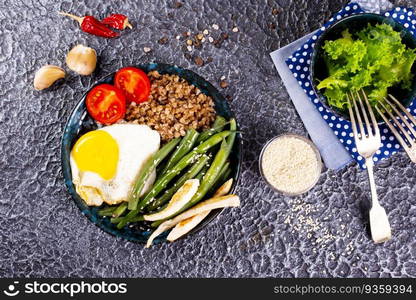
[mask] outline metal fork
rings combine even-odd
[[[360,155],[365,158],[365,164],[367,168],[371,190],[372,202],[372,206],[369,213],[370,219],[370,225],[372,238],[375,243],[381,243],[391,239],[391,230],[388,218],[384,209],[380,204],[378,200],[374,178],[373,167],[374,166],[373,157],[374,153],[381,147],[381,140],[379,128],[374,114],[370,104],[364,91],[362,90],[359,92],[352,92],[347,96],[349,104],[349,112],[355,141],[357,150]],[[364,126],[361,115],[364,117],[366,128]],[[369,119],[368,114],[370,114],[371,124]],[[353,107],[355,111],[355,115],[354,116]],[[363,102],[367,105],[365,106]]]
[[[393,96],[389,94],[389,96],[392,101],[390,101],[386,98],[384,98],[385,102],[386,103],[380,102],[375,106],[378,112],[404,149],[408,155],[412,162],[416,163],[416,132],[414,128],[416,125],[416,120],[397,99]],[[390,117],[388,118],[386,117],[386,113]],[[391,109],[387,109],[389,105]],[[388,122],[390,118],[391,122]],[[381,105],[381,108],[378,106]],[[402,123],[398,121],[402,121]],[[401,111],[400,113],[399,108]]]

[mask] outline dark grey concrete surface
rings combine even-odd
[[[394,238],[385,244],[375,246],[368,233],[367,209],[370,195],[366,174],[353,165],[337,173],[325,169],[317,186],[303,197],[291,198],[276,194],[261,180],[257,165],[261,146],[272,137],[285,131],[307,135],[268,54],[317,28],[347,1],[342,0],[182,1],[182,7],[176,9],[173,1],[55,1],[7,0],[0,3],[0,257],[0,277],[18,276],[33,277],[101,276],[118,277],[333,277],[416,277],[416,170],[403,152],[376,167],[376,178],[380,199],[387,209],[391,222]],[[222,91],[231,98],[231,105],[243,130],[245,149],[242,176],[238,190],[242,203],[241,209],[228,209],[206,228],[173,244],[157,245],[151,249],[116,238],[103,232],[84,217],[66,192],[61,171],[59,146],[64,124],[77,101],[95,80],[124,66],[152,61],[164,62],[192,69],[219,87],[219,78],[225,76],[229,86]],[[99,55],[98,68],[92,76],[81,77],[69,71],[66,79],[45,92],[33,91],[32,82],[35,71],[44,64],[55,64],[65,67],[64,60],[68,50],[79,42],[96,49]],[[93,14],[102,17],[111,12],[125,13],[131,18],[134,28],[123,33],[120,38],[109,40],[81,33],[76,23],[57,14],[59,10],[69,11],[78,15]],[[223,31],[230,37],[218,48],[208,44],[191,54],[213,60],[200,68],[183,55],[183,38],[177,41],[174,37],[187,31],[198,32],[208,28],[215,38]],[[415,6],[416,1],[399,1],[403,5]],[[212,31],[211,24],[219,24],[220,31]],[[163,36],[168,39],[166,44],[157,43]],[[148,53],[143,52],[144,46],[153,49]],[[230,30],[235,26],[239,28],[238,34]]]

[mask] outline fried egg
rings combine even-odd
[[[70,160],[72,175],[72,180],[77,192],[87,205],[92,206],[99,206],[104,202],[111,205],[126,201],[138,175],[142,170],[144,165],[150,158],[160,148],[160,136],[158,132],[151,129],[147,125],[129,124],[114,124],[100,129],[88,132],[79,138],[73,147],[70,156]],[[153,172],[142,191],[142,195],[149,190],[156,178],[156,173]]]

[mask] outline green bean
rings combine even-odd
[[[205,166],[198,174],[195,178],[195,179],[199,179],[201,181],[203,177],[206,173],[209,168],[209,166]],[[129,222],[133,222],[131,223],[137,222],[144,221],[144,217],[143,215],[139,215],[132,218],[130,218]],[[167,205],[167,204],[163,206],[157,211],[163,210]],[[230,171],[231,171],[231,169],[227,169]]]
[[[202,179],[206,173],[209,168],[209,166],[204,167],[200,172],[199,172],[195,178],[196,179],[198,179],[201,183]]]
[[[111,221],[113,223],[117,223],[117,227],[118,229],[122,229],[128,222],[129,224],[129,220],[134,217],[138,214],[136,210],[131,210],[126,216],[117,218],[112,218]]]
[[[205,165],[203,168],[196,176],[190,177],[191,180],[191,178],[198,179],[200,181],[201,181],[203,177],[206,173],[209,168],[209,165]],[[166,204],[162,206],[155,212],[157,212],[164,209],[167,205],[168,204]],[[140,220],[143,221],[144,221],[144,219]],[[166,194],[162,195],[162,198],[164,195]],[[151,206],[153,204],[152,202]],[[157,199],[156,201],[158,201]],[[142,215],[141,217],[143,217]],[[175,184],[176,186],[176,183]]]
[[[144,221],[144,216],[142,215],[138,215],[140,216],[136,216],[130,219],[129,222],[133,223],[137,222],[141,222]]]
[[[237,128],[235,119],[230,119],[230,130],[231,134],[224,140],[219,151],[217,153],[212,164],[203,178],[198,190],[196,194],[189,203],[184,206],[181,210],[183,211],[194,205],[202,199],[208,191],[213,184],[220,173],[222,168],[228,159],[233,147],[235,139],[236,133]]]
[[[226,140],[224,140],[221,145],[220,149],[217,153],[212,164],[203,178],[197,192],[194,196],[189,203],[187,203],[183,209],[186,209],[192,206],[202,199],[215,182],[216,178],[219,176],[220,172],[228,157],[230,151],[230,147]]]
[[[171,216],[163,220],[157,221],[152,223],[152,227],[157,227],[164,221],[173,217],[179,214],[198,203],[207,193],[213,185],[215,181],[218,177],[223,166],[226,162],[231,152],[235,140],[236,130],[237,130],[235,118],[230,121],[230,132],[231,132],[228,136],[228,138],[223,140],[221,146],[214,159],[210,167],[205,175],[202,180],[197,192],[188,203],[183,206],[178,212]]]
[[[101,216],[112,216],[114,211],[117,207],[118,206],[109,206],[104,208],[103,208],[98,211],[98,215]]]
[[[217,116],[212,127],[212,128],[209,129],[201,133],[198,138],[196,142],[198,144],[202,142],[203,142],[216,133],[221,132],[223,128],[227,123],[227,122],[225,118],[221,116]]]
[[[193,149],[192,152],[196,152],[202,154],[203,154],[209,150],[211,148],[219,143],[225,138],[229,136],[232,132],[228,130],[227,130],[217,133]]]
[[[186,173],[181,176],[171,188],[164,192],[162,196],[150,204],[149,203],[148,212],[156,209],[170,200],[172,197],[178,190],[187,180],[195,177],[207,164],[210,158],[209,156],[204,154]]]
[[[186,155],[172,168],[167,171],[166,174],[159,178],[153,186],[149,193],[138,203],[137,210],[139,211],[143,210],[167,185],[171,180],[177,176],[180,172],[197,159],[198,159],[199,155],[203,154],[211,148],[220,142],[226,137],[232,133],[229,131],[223,131],[223,132],[216,134],[206,141],[193,149],[191,152]]]
[[[171,168],[184,156],[192,149],[199,135],[199,133],[194,129],[192,128],[188,130],[186,134],[182,139],[176,150],[173,153],[167,163],[162,170],[160,174],[163,175],[167,172],[167,170]]]
[[[207,194],[210,195],[214,194],[217,189],[228,179],[231,173],[230,164],[229,162],[226,162],[222,168],[216,180],[213,184],[213,185]]]
[[[117,226],[118,229],[121,229],[129,223],[133,222],[133,219],[135,223],[136,222],[144,221],[144,216],[142,215],[137,216],[138,212],[136,211],[131,211],[124,217],[122,217],[117,220],[115,219],[110,221],[113,223],[118,223]]]
[[[161,211],[167,207],[168,205],[168,203],[165,203],[165,204],[157,208],[159,209],[152,211],[152,213],[156,213]]]
[[[155,169],[160,163],[176,146],[179,143],[180,139],[174,139],[165,145],[153,155],[145,164],[137,179],[132,191],[131,195],[129,197],[128,210],[135,210],[139,201],[140,195],[145,185],[147,180],[152,173]]]
[[[116,224],[120,222],[121,220],[125,218],[126,217],[114,217],[110,219],[111,223]]]
[[[209,168],[209,165],[205,165],[201,171],[195,176],[194,175],[194,179],[198,179],[201,183],[201,181],[203,177],[206,173]],[[163,210],[167,205],[168,204],[166,204],[161,207],[156,212]],[[163,194],[162,198],[164,196]]]
[[[229,181],[232,172],[231,168],[227,168],[226,170],[221,177],[219,181],[220,185],[224,184],[228,179]],[[221,186],[216,187],[218,188]]]
[[[129,220],[132,218],[136,217],[138,215],[139,211],[137,209],[135,210],[130,211],[124,216],[123,216],[111,218],[111,223],[116,224],[118,224],[117,228],[119,229],[123,228],[126,224],[130,222]]]
[[[114,217],[118,217],[122,215],[127,209],[128,203],[126,202],[121,203],[114,211],[113,214]]]
[[[175,177],[185,168],[201,155],[206,153],[209,149],[213,147],[219,143],[232,133],[231,131],[224,131],[216,134],[201,144],[196,147],[189,153],[182,158],[172,169],[168,170],[166,174],[156,181],[152,188],[140,202],[135,210],[131,210],[127,215],[118,221],[117,228],[122,228],[134,218],[138,215],[138,213],[144,209],[166,186],[171,180]]]

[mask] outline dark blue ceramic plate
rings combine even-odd
[[[127,226],[123,229],[119,230],[111,223],[109,218],[101,217],[97,214],[100,208],[87,206],[76,192],[72,180],[69,156],[73,145],[82,134],[97,128],[95,121],[89,115],[86,110],[85,102],[85,98],[87,91],[78,103],[72,113],[65,127],[62,139],[61,152],[61,156],[64,179],[69,192],[77,205],[85,216],[104,231],[127,240],[137,242],[146,242],[148,237],[151,233],[151,229],[146,224],[140,225]],[[226,100],[215,87],[198,75],[191,71],[175,66],[157,63],[136,66],[146,72],[156,70],[163,74],[175,74],[186,80],[200,89],[203,93],[212,97],[214,101],[217,114],[222,116],[228,119],[234,117]],[[242,157],[242,146],[241,137],[237,135],[236,142],[230,157],[231,166],[233,170],[232,175],[235,180],[231,191],[235,190],[239,176]],[[223,211],[220,209],[212,212],[190,233],[195,232],[203,228]],[[104,83],[113,83],[114,72],[113,73],[96,82],[92,88],[96,85]],[[166,240],[167,233],[159,236],[154,242],[157,243]]]

